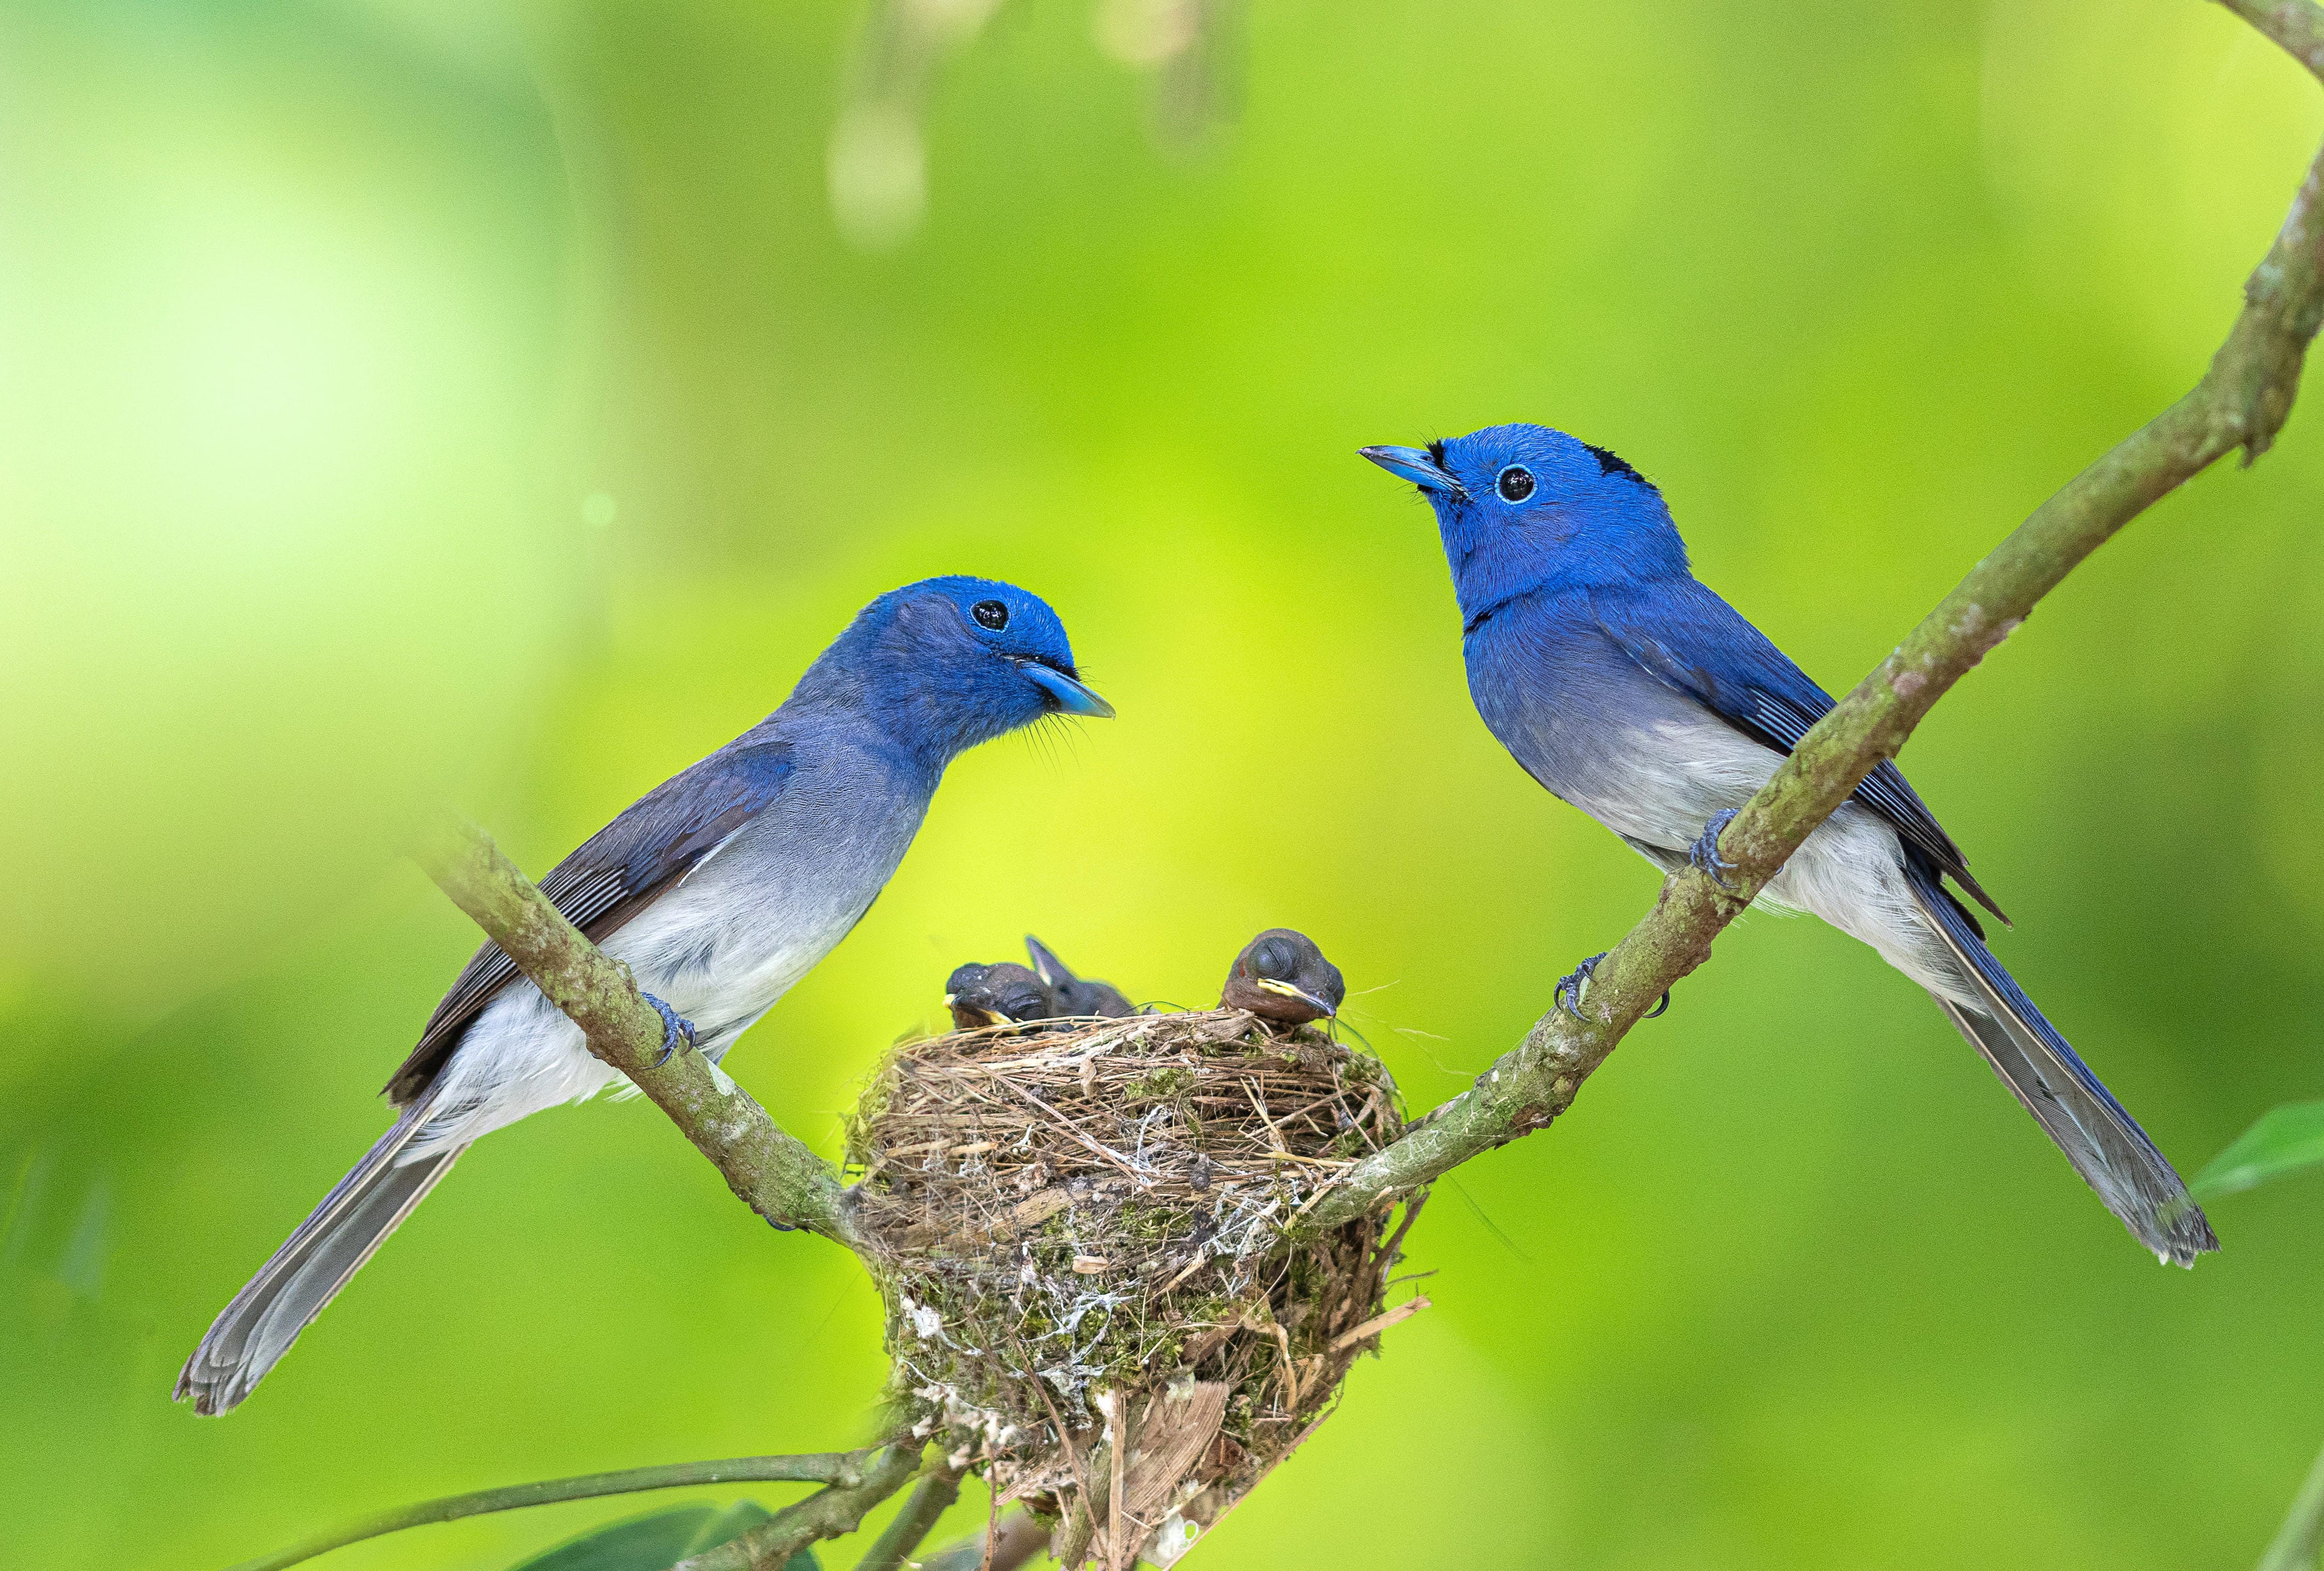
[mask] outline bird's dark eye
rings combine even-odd
[[[1007,627],[1009,620],[1009,609],[1002,601],[989,599],[976,603],[972,609],[972,614],[977,624],[989,630],[998,631]]]
[[[1502,469],[1497,479],[1497,492],[1506,501],[1513,504],[1522,502],[1532,494],[1536,488],[1536,481],[1532,473],[1523,466],[1513,465]]]
[[[1287,946],[1278,941],[1270,941],[1259,947],[1252,955],[1252,968],[1255,975],[1278,981],[1288,980],[1296,967],[1296,960]]]

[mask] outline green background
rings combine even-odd
[[[1206,1003],[1238,944],[1273,922],[1314,933],[1361,994],[1351,1014],[1421,1105],[1458,1091],[1650,902],[1646,864],[1511,766],[1469,707],[1446,574],[1425,507],[1352,450],[1535,418],[1613,447],[1664,486],[1703,575],[1831,688],[1853,682],[2008,526],[2200,372],[2324,127],[2314,83],[2218,7],[2177,4],[1254,4],[1216,39],[1215,118],[1159,134],[1155,79],[1107,56],[1137,5],[1009,0],[929,79],[926,220],[883,250],[843,239],[825,186],[832,125],[873,70],[850,8],[779,4],[191,4],[14,0],[0,23],[0,1559],[30,1566],[215,1566],[378,1505],[534,1476],[862,1441],[881,1374],[874,1298],[842,1252],[763,1227],[646,1104],[563,1109],[484,1141],[241,1411],[206,1422],[167,1401],[173,1372],[214,1311],[384,1123],[374,1096],[476,936],[394,851],[416,812],[456,803],[537,873],[641,791],[757,719],[872,594],[940,570],[1007,576],[1049,597],[1120,720],[964,757],[877,910],[728,1060],[780,1121],[822,1146],[882,1045],[932,1016],[946,970],[1035,933],[1139,996]],[[1435,1308],[1393,1334],[1336,1419],[1202,1551],[1208,1566],[2231,1566],[2255,1556],[2324,1433],[2319,1180],[2220,1202],[2226,1253],[2183,1275],[2136,1250],[1919,993],[1834,932],[1758,916],[1621,1049],[1557,1128],[1464,1168],[1416,1234]],[[1999,952],[2188,1172],[2276,1101],[2317,1095],[2324,875],[2319,427],[2305,410],[2259,467],[2208,474],[2090,561],[1923,725],[1904,762],[2020,925]],[[524,1512],[344,1551],[338,1567],[497,1567],[633,1502]]]

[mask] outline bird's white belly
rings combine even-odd
[[[1785,914],[1806,910],[1875,948],[1888,963],[1944,998],[1982,1011],[1982,993],[1960,973],[1948,946],[1931,928],[1903,871],[1901,845],[1894,828],[1868,808],[1849,800],[1815,829],[1763,891],[1756,904]],[[1636,728],[1568,798],[1618,834],[1665,855],[1647,857],[1665,868],[1682,863],[1711,817],[1742,806],[1772,777],[1781,757],[1714,718],[1684,716]]]

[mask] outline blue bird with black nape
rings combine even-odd
[[[915,583],[876,598],[808,669],[781,707],[739,737],[646,794],[552,870],[540,886],[566,918],[630,970],[668,1027],[663,1055],[691,1046],[715,1060],[862,919],[911,844],[947,763],[963,751],[1054,714],[1110,717],[1113,709],[1081,681],[1063,624],[1044,601],[1012,584],[947,576]],[[234,1408],[475,1139],[545,1108],[628,1086],[623,1077],[591,1055],[580,1032],[489,942],[457,977],[386,1091],[400,1117],[221,1313],[183,1367],[175,1394],[206,1415]]]
[[[1540,425],[1509,424],[1422,448],[1367,447],[1361,456],[1416,485],[1434,509],[1459,601],[1471,695],[1489,728],[1538,784],[1600,821],[1665,872],[1692,864],[1720,879],[1718,835],[1833,701],[1748,620],[1695,578],[1660,490],[1612,452]],[[1927,991],[2127,1229],[2160,1259],[2187,1266],[2218,1242],[2171,1164],[1991,953],[1978,919],[1943,881],[2006,922],[1960,852],[1892,761],[1880,763],[1764,887],[1761,904],[1811,912],[1867,944]],[[1591,961],[1561,984],[1561,999],[1578,1004]]]

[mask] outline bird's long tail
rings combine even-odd
[[[198,1414],[221,1414],[241,1402],[315,1317],[451,1167],[465,1145],[435,1151],[405,1164],[396,1161],[428,1118],[432,1097],[422,1097],[377,1141],[220,1313],[182,1368],[174,1393],[177,1400],[192,1399]]]
[[[1979,1051],[2107,1206],[2137,1239],[2160,1257],[2185,1267],[2219,1245],[2205,1216],[2188,1197],[2184,1183],[2144,1132],[2047,1021],[1986,946],[1966,910],[1940,886],[1935,872],[1907,858],[1906,879],[1921,908],[1985,1002],[1982,1010],[1936,998],[1958,1029]]]

